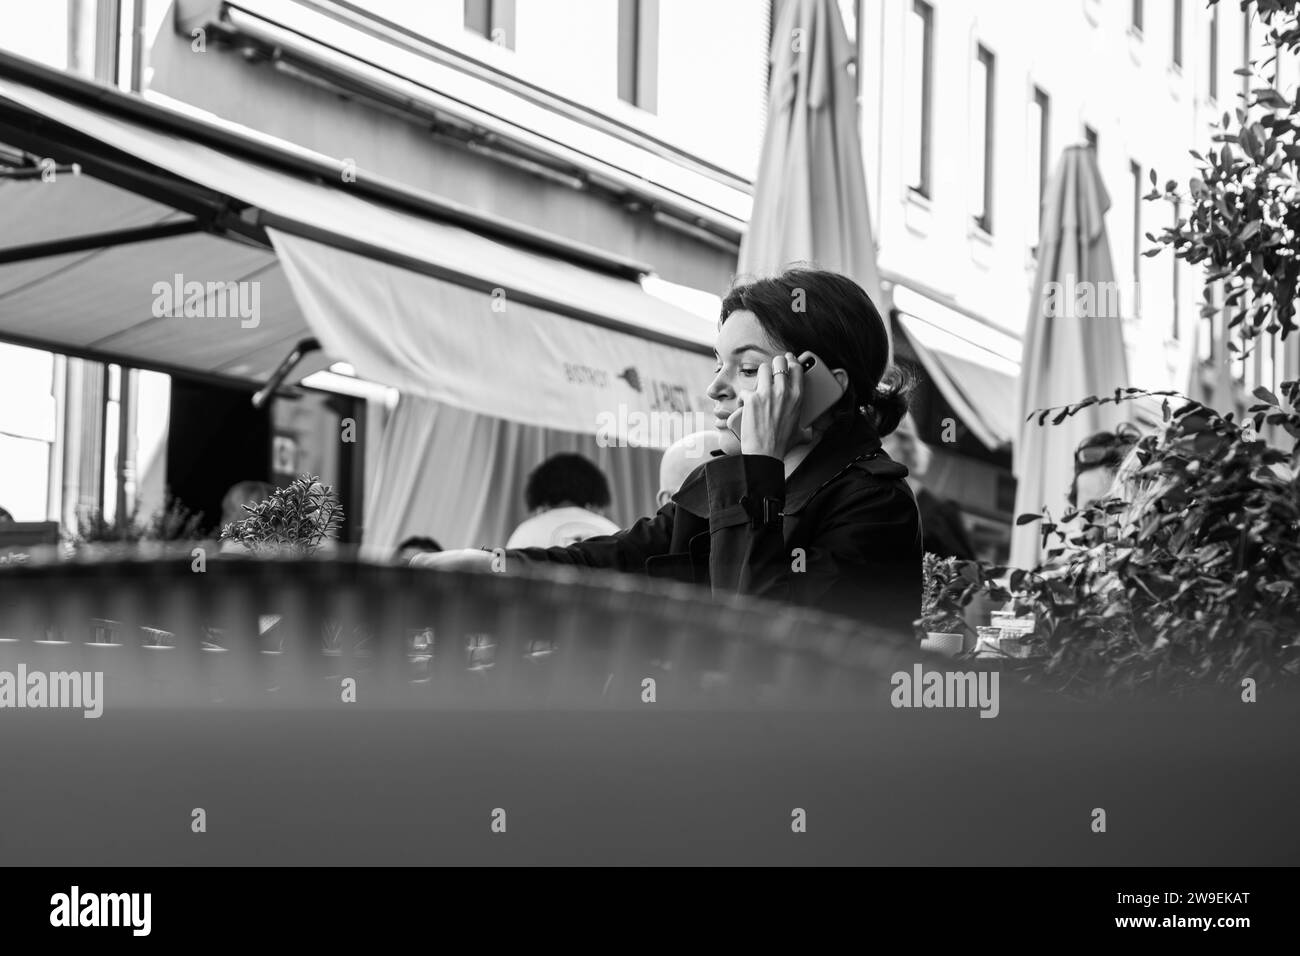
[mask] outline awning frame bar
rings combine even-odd
[[[36,126],[51,125],[57,127],[59,139],[51,139],[48,131],[14,125],[4,103],[0,100],[0,141],[17,139],[52,158],[68,158],[78,163],[85,175],[189,215],[202,222],[209,231],[236,233],[268,250],[272,247],[265,233],[253,223],[238,214],[243,207],[226,196],[160,170],[152,171],[137,158],[59,124],[49,124],[39,117]]]
[[[178,222],[171,222],[142,227],[90,234],[7,248],[0,248],[0,265],[87,251],[103,249],[139,242],[146,242],[204,231],[205,225],[196,219],[190,219]]]
[[[218,129],[196,118],[181,114],[139,97],[0,50],[0,75],[59,97],[156,129],[310,180],[332,183],[338,181],[339,168],[310,156],[297,154],[232,130]],[[634,280],[653,271],[650,265],[625,258],[480,211],[443,198],[413,190],[396,182],[366,173],[348,184],[348,190],[369,200],[438,221],[445,222],[599,272]],[[23,110],[29,126],[19,128],[20,133],[28,129],[34,114]],[[0,100],[0,116],[6,104]]]
[[[88,361],[156,372],[196,382],[209,384],[253,394],[261,385],[257,382],[246,378],[153,361],[137,357],[20,335],[16,335],[0,330],[0,342],[26,348],[63,355]]]

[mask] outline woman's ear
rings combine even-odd
[[[843,389],[847,389],[849,381],[849,377],[846,371],[841,368],[831,369],[831,373],[840,384]]]

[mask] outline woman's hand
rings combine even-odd
[[[758,367],[756,389],[745,398],[741,432],[741,454],[767,455],[782,460],[797,437],[804,371],[793,352],[788,352],[775,357],[770,364],[764,363]]]
[[[490,570],[493,556],[491,552],[474,549],[457,549],[445,551],[415,554],[408,562],[408,566],[422,568],[434,568],[442,570]]]

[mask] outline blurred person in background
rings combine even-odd
[[[714,377],[705,390],[712,401],[723,453],[699,464],[665,506],[627,529],[564,547],[508,549],[504,568],[544,562],[617,570],[701,585],[723,600],[739,595],[786,602],[853,617],[877,628],[910,638],[921,603],[922,540],[917,506],[903,468],[881,448],[881,437],[892,433],[907,410],[908,375],[890,364],[888,331],[875,305],[859,285],[841,274],[798,267],[774,276],[736,284],[724,298],[716,336]],[[840,388],[839,397],[805,424],[802,420],[805,370],[799,360],[805,351],[815,354]],[[437,569],[491,571],[495,557],[487,550],[466,549],[414,557],[412,565]]]
[[[721,439],[717,429],[689,434],[673,443],[664,453],[660,466],[660,486],[656,499],[656,510],[668,503],[693,471],[712,457],[714,452],[721,450]]]
[[[230,524],[241,521],[249,516],[243,505],[252,505],[263,501],[273,493],[274,488],[269,482],[248,480],[239,482],[230,487],[223,498],[221,520],[215,530],[215,536],[220,539],[223,530]],[[248,550],[241,542],[231,539],[221,539],[219,547],[220,552],[244,552]]]
[[[506,548],[537,548],[562,547],[594,536],[610,534],[620,529],[602,513],[612,502],[607,478],[594,463],[577,453],[562,453],[547,459],[530,474],[525,487],[525,502],[532,515],[518,526],[507,541]]]
[[[440,544],[432,537],[424,536],[410,536],[401,542],[395,551],[394,560],[404,564],[409,562],[410,558],[417,554],[426,553],[436,553],[443,550]]]
[[[1100,431],[1083,440],[1077,447],[1074,456],[1074,474],[1068,498],[1071,509],[1085,508],[1108,495],[1114,483],[1122,463],[1141,437],[1141,432],[1135,425],[1126,422],[1120,424],[1114,432]]]
[[[957,505],[930,492],[921,480],[928,472],[931,461],[931,449],[919,437],[915,422],[910,413],[904,416],[897,429],[883,440],[884,448],[891,458],[908,468],[909,473],[906,480],[915,495],[921,518],[924,548],[927,553],[967,560],[976,559],[975,550],[968,537],[960,510]]]
[[[254,505],[268,498],[275,489],[269,482],[252,480],[235,483],[223,497],[221,522],[217,530],[219,534],[226,525],[243,520],[249,515],[244,509],[244,505]]]

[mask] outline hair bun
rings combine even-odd
[[[868,418],[872,420],[878,434],[883,437],[893,432],[898,426],[909,409],[909,397],[914,385],[914,379],[907,370],[898,366],[891,366],[876,387],[876,392],[867,405]]]

